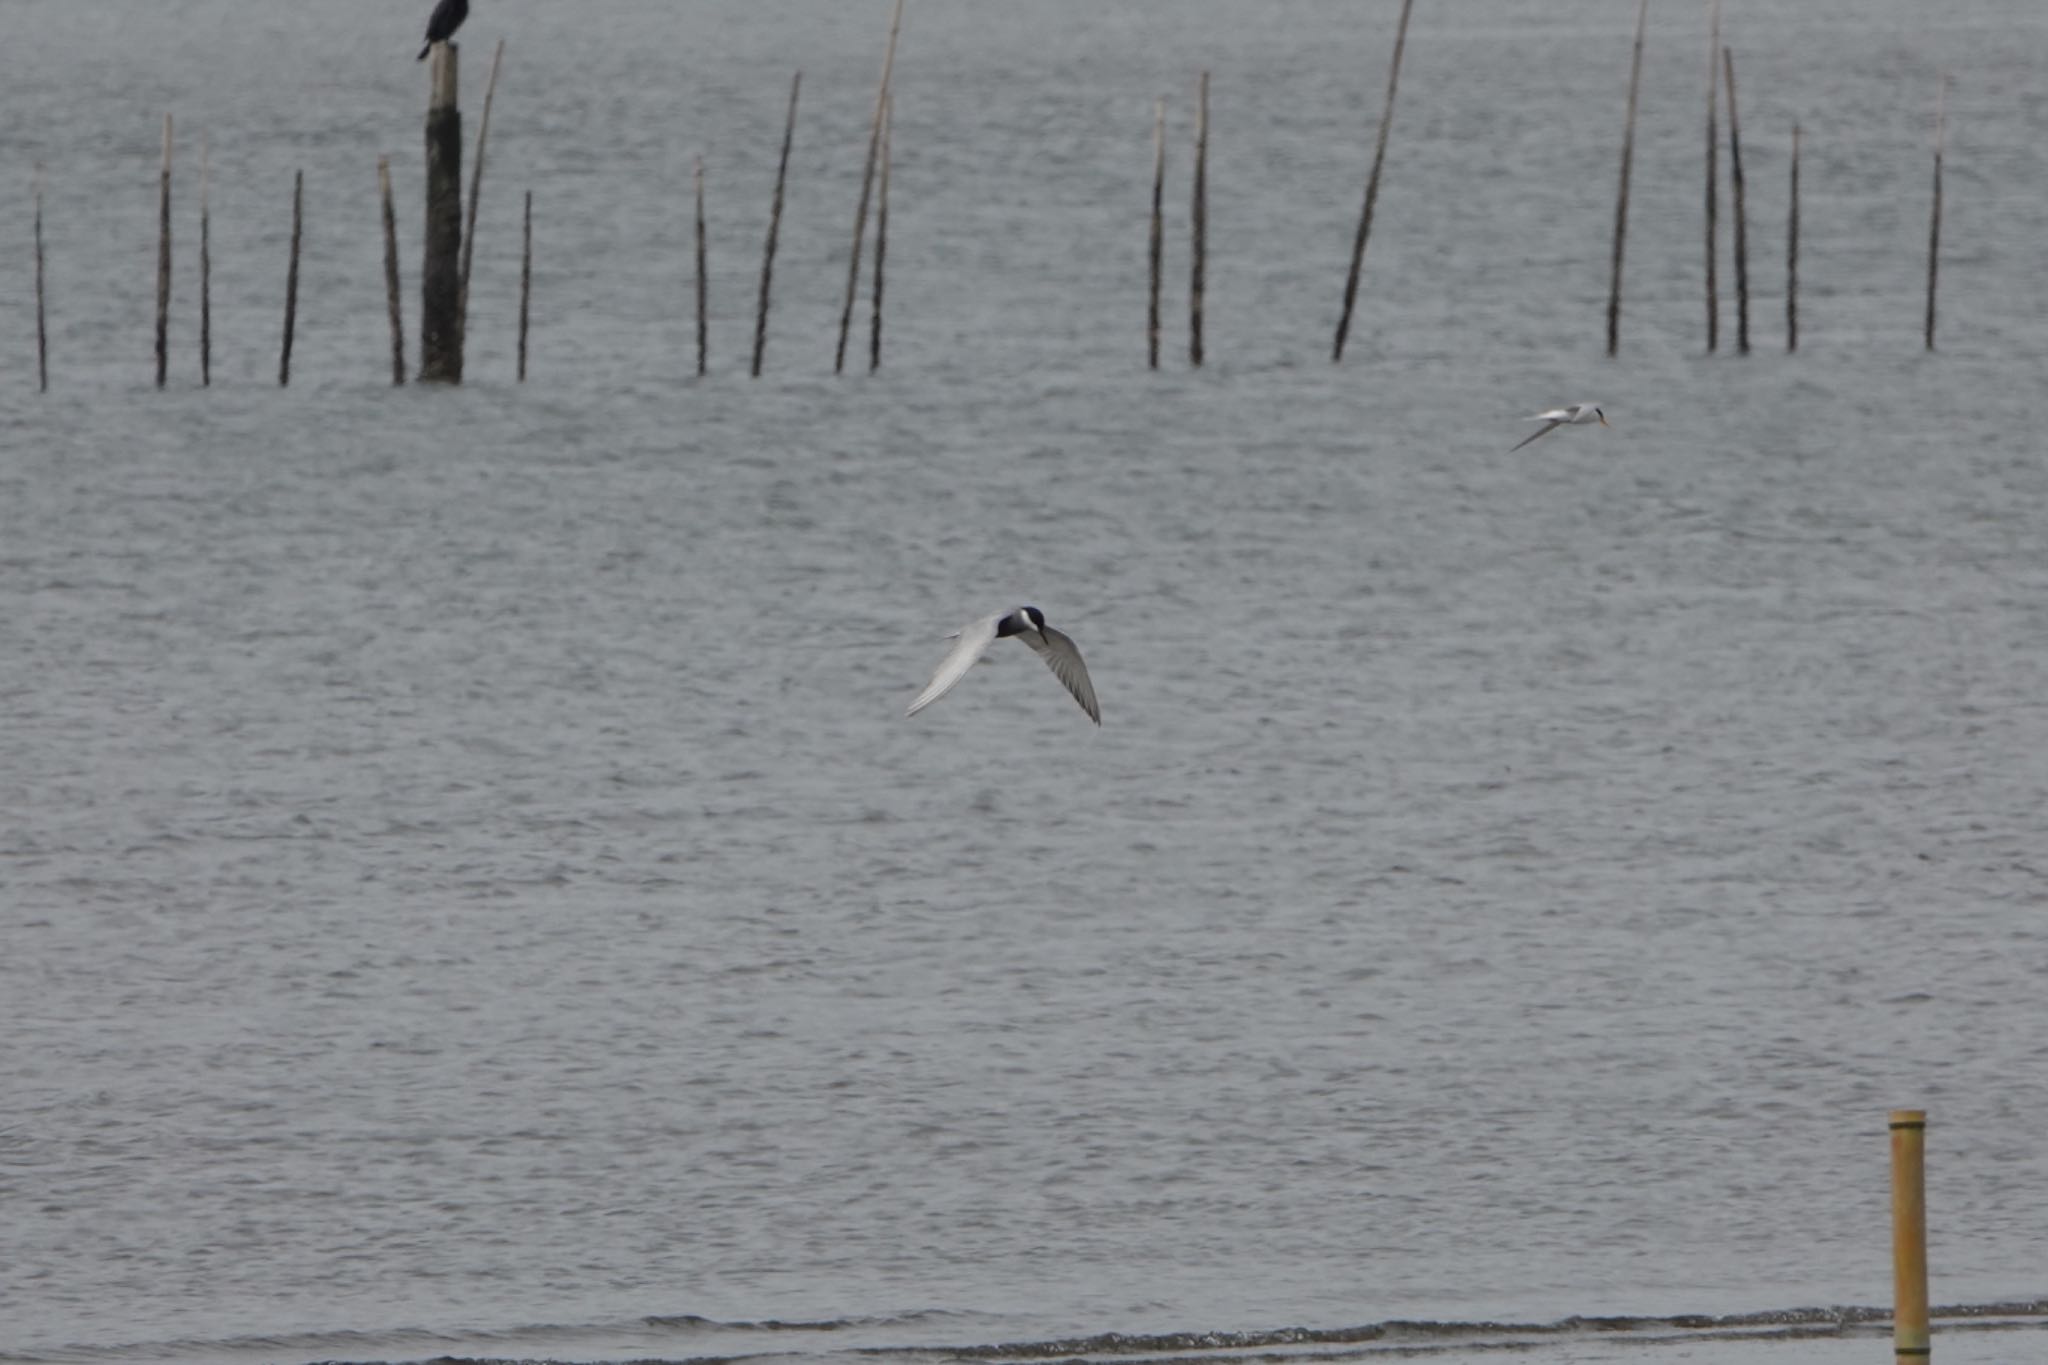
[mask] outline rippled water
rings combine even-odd
[[[374,158],[393,152],[415,279],[421,6],[162,3],[12,7],[0,60],[12,179],[48,163],[53,392],[34,393],[24,252],[0,282],[0,697],[0,1100],[0,1360],[392,1360],[425,1357],[1347,1355],[1525,1345],[1551,1359],[1746,1358],[1789,1331],[1812,1361],[1868,1357],[1889,1291],[1885,1111],[1927,1107],[1934,1296],[2016,1329],[1943,1332],[1944,1359],[1998,1362],[2041,1350],[2048,903],[2048,471],[2041,462],[2047,20],[2032,4],[1725,6],[1743,73],[1758,355],[1701,356],[1697,215],[1702,13],[1653,13],[1621,359],[1599,358],[1630,4],[1418,6],[1351,357],[1324,359],[1392,34],[1392,5],[911,6],[899,57],[887,364],[876,377],[828,376],[861,148],[887,16],[881,5],[480,4],[463,38],[472,121],[491,43],[508,40],[483,201],[467,389],[386,389]],[[900,716],[961,620],[1028,600],[1085,649],[1106,714],[1100,731],[1013,645],[914,723]],[[1210,366],[1182,364],[1189,95],[1213,67]],[[1170,366],[1143,370],[1143,223],[1152,98],[1171,97]],[[755,268],[790,71],[805,81],[767,378],[744,378]],[[179,118],[178,281],[171,390],[150,388],[157,120]],[[1919,349],[1931,91],[1952,65],[1942,353]],[[1801,354],[1778,352],[1785,131],[1808,128]],[[712,197],[713,375],[688,381],[690,158],[703,154]],[[291,390],[273,388],[291,171],[306,168],[311,221]],[[194,146],[210,137],[217,382],[197,389]],[[537,199],[534,382],[510,384],[519,191]],[[1508,459],[1526,410],[1578,396],[1602,400],[1615,429],[1560,433]],[[0,226],[25,243],[28,201],[8,195]]]

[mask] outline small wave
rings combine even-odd
[[[466,1334],[418,1329],[399,1329],[384,1331],[339,1330],[299,1333],[257,1334],[217,1339],[183,1339],[103,1345],[79,1344],[31,1353],[0,1352],[0,1365],[55,1365],[90,1365],[176,1360],[311,1359],[337,1353],[374,1355],[377,1359],[391,1359],[396,1352],[422,1352],[459,1348],[469,1339]]]
[[[1596,1316],[1576,1315],[1545,1322],[1395,1319],[1343,1328],[1289,1328],[1242,1332],[1221,1331],[1143,1334],[1105,1333],[1092,1336],[948,1348],[938,1353],[957,1360],[1075,1360],[1145,1357],[1157,1363],[1172,1360],[1221,1360],[1238,1354],[1344,1356],[1348,1347],[1399,1346],[1409,1355],[1435,1347],[1444,1350],[1577,1336],[1628,1334],[1651,1338],[1792,1338],[1841,1334],[1861,1328],[1875,1329],[1891,1323],[1890,1309],[1861,1306],[1797,1308],[1725,1315]],[[1930,1310],[1931,1318],[1961,1328],[2048,1328],[2048,1298],[2000,1303],[1946,1306]],[[877,1348],[865,1354],[906,1354]]]
[[[927,1311],[880,1317],[856,1317],[814,1320],[719,1320],[693,1314],[649,1315],[640,1320],[647,1326],[668,1329],[684,1329],[714,1332],[841,1332],[867,1328],[906,1326],[951,1318],[956,1315],[937,1311]]]
[[[1850,1335],[1879,1335],[1892,1320],[1888,1308],[1834,1305],[1717,1315],[1570,1316],[1543,1322],[1393,1319],[1347,1327],[1105,1334],[983,1344],[936,1344],[928,1338],[964,1316],[941,1311],[821,1320],[719,1320],[691,1314],[654,1315],[615,1324],[539,1324],[503,1330],[347,1330],[66,1348],[26,1354],[0,1349],[0,1365],[119,1365],[172,1362],[315,1362],[319,1365],[375,1365],[427,1361],[435,1365],[515,1365],[545,1351],[549,1359],[605,1365],[764,1365],[768,1362],[874,1359],[953,1361],[1146,1361],[1148,1365],[1215,1365],[1236,1360],[1317,1362],[1400,1355],[1406,1357],[1502,1349],[1534,1350],[1578,1337],[1628,1338],[1646,1343],[1748,1340],[1767,1342]],[[1939,1331],[2048,1330],[2048,1298],[1937,1307],[1930,1314]],[[734,1339],[732,1351],[670,1355],[677,1333],[728,1339],[772,1333],[856,1336],[852,1341],[801,1348],[752,1349]],[[927,1339],[888,1343],[892,1333]],[[629,1338],[637,1349],[623,1356],[618,1349]]]
[[[934,1323],[959,1323],[963,1315],[937,1309],[892,1315],[813,1320],[720,1320],[693,1314],[652,1315],[626,1320],[577,1324],[538,1323],[506,1328],[446,1328],[396,1327],[382,1330],[342,1329],[110,1344],[79,1343],[26,1353],[0,1348],[0,1365],[277,1365],[281,1362],[307,1362],[319,1365],[389,1365],[430,1360],[440,1365],[508,1365],[545,1352],[551,1360],[597,1362],[630,1359],[637,1365],[735,1365],[826,1354],[849,1358],[862,1354],[863,1344],[915,1333],[921,1324],[928,1338]],[[863,1342],[812,1353],[744,1341],[749,1335],[864,1332]],[[707,1337],[705,1353],[669,1354],[679,1336]],[[623,1342],[636,1348],[629,1357],[618,1354]],[[917,1347],[887,1353],[917,1354]]]

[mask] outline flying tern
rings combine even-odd
[[[1603,426],[1609,426],[1599,406],[1582,402],[1551,409],[1536,414],[1524,420],[1545,423],[1539,429],[1512,447],[1509,453],[1518,450],[1561,426],[1598,423]]]
[[[957,642],[939,665],[926,687],[909,705],[905,716],[912,716],[944,696],[962,680],[995,640],[1015,637],[1031,648],[1046,664],[1097,726],[1101,723],[1099,706],[1080,652],[1070,637],[1046,624],[1044,615],[1037,607],[1025,606],[979,619],[954,633]]]

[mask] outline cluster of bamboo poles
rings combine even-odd
[[[1732,191],[1737,350],[1746,355],[1751,349],[1747,203],[1733,49],[1720,42],[1719,0],[1711,0],[1707,96],[1705,228],[1706,351],[1719,348],[1718,213],[1719,92],[1726,88],[1730,187]],[[1413,0],[1403,0],[1363,203],[1352,247],[1330,359],[1341,362],[1354,314],[1358,288],[1382,178]],[[1619,354],[1625,248],[1648,0],[1639,0],[1631,57],[1614,224],[1606,321],[1606,354]],[[1189,363],[1196,368],[1204,364],[1203,311],[1207,264],[1207,165],[1209,134],[1209,71],[1200,73],[1197,95],[1189,307]],[[1147,361],[1151,369],[1159,369],[1164,231],[1165,101],[1155,102],[1151,207],[1148,247]],[[1800,160],[1804,130],[1796,120],[1792,126],[1786,240],[1785,349],[1796,352],[1799,338]],[[1924,345],[1934,350],[1940,236],[1947,72],[1942,72],[1937,100],[1932,207],[1928,254]]]
[[[871,374],[881,367],[893,119],[893,72],[904,1],[895,0],[870,127],[868,145],[852,236],[847,282],[834,357],[834,374],[843,373],[860,289],[860,272],[871,205],[875,221],[872,269],[868,369]],[[801,90],[801,73],[793,74],[772,196],[760,280],[749,375],[758,378],[764,369],[774,267]],[[695,166],[696,206],[695,226],[697,375],[708,372],[707,252],[702,159]]]
[[[501,40],[495,50],[478,132],[464,218],[461,194],[459,113],[455,109],[454,44],[438,45],[429,115],[427,232],[422,277],[421,381],[459,382],[478,211],[491,112],[505,48]],[[1706,108],[1705,257],[1706,351],[1717,352],[1721,337],[1719,266],[1720,97],[1726,95],[1728,180],[1732,200],[1735,348],[1744,355],[1751,350],[1748,215],[1733,48],[1721,42],[1719,0],[1711,0]],[[892,79],[904,0],[895,0],[871,122],[834,359],[834,374],[843,373],[859,294],[867,221],[875,208],[868,370],[881,367],[893,102]],[[1402,2],[1362,208],[1352,245],[1330,359],[1341,362],[1347,342],[1382,179],[1413,0]],[[1613,357],[1620,349],[1624,259],[1648,0],[1639,0],[1631,57],[1606,312],[1606,352]],[[1194,368],[1204,364],[1210,73],[1203,70],[1197,87],[1191,227],[1188,360]],[[1166,152],[1164,99],[1154,105],[1146,360],[1153,370],[1160,366]],[[792,79],[762,263],[750,373],[763,373],[773,272],[801,86],[800,71]],[[155,385],[167,385],[172,267],[173,119],[167,113],[163,127],[155,336]],[[393,384],[407,382],[395,210],[388,156],[378,159]],[[1924,329],[1925,348],[1935,349],[1947,72],[1942,72],[1937,98]],[[1787,351],[1798,349],[1801,125],[1792,125],[1786,241],[1785,336]],[[709,369],[708,288],[704,166],[700,157],[694,163],[696,374]],[[304,221],[304,172],[295,170],[279,384],[290,383]],[[211,383],[211,257],[208,156],[204,136],[200,145],[200,382]],[[43,231],[44,168],[37,163],[34,192],[35,296],[39,390],[48,389],[48,340]],[[533,193],[527,190],[523,205],[516,376],[527,379],[533,259]]]
[[[1710,17],[1710,50],[1707,95],[1705,230],[1706,351],[1719,348],[1718,215],[1719,91],[1726,89],[1730,180],[1734,219],[1733,253],[1739,353],[1750,352],[1748,220],[1733,50],[1720,42],[1719,0],[1713,0]],[[1330,359],[1341,362],[1353,318],[1358,288],[1382,178],[1413,0],[1403,0],[1363,203],[1352,247]],[[1606,354],[1619,354],[1625,248],[1648,0],[1639,0],[1631,57],[1612,245],[1606,324]],[[1188,360],[1193,367],[1203,364],[1203,301],[1207,264],[1207,181],[1209,72],[1200,75],[1196,119]],[[1148,257],[1147,357],[1150,368],[1159,369],[1164,228],[1165,102],[1155,103],[1153,172]],[[1787,351],[1797,350],[1802,127],[1795,121],[1791,135],[1785,305]],[[1946,72],[1937,101],[1932,219],[1930,230],[1924,344],[1931,351],[1935,345],[1936,289],[1942,203],[1941,186]]]
[[[170,354],[169,337],[173,274],[174,117],[164,115],[158,201],[158,239],[154,331],[155,387],[168,387]],[[384,265],[391,330],[393,384],[406,383],[396,220],[388,156],[378,158],[377,170],[384,243]],[[282,333],[279,352],[278,384],[290,386],[305,232],[305,173],[294,170]],[[212,374],[212,254],[210,205],[211,173],[207,139],[200,140],[199,233],[199,370],[201,387],[210,387]],[[34,191],[35,292],[39,391],[49,390],[49,358],[43,218],[44,172],[37,164]],[[500,42],[494,63],[478,140],[467,232],[462,237],[459,297],[465,307],[475,224],[475,206],[482,176],[484,149],[487,143],[490,103],[504,49]],[[528,191],[520,308],[519,377],[524,379],[531,264],[531,195]]]
[[[501,40],[493,54],[464,212],[458,183],[450,195],[444,182],[460,179],[459,113],[455,110],[454,44],[437,45],[433,66],[434,94],[428,117],[428,207],[422,289],[421,381],[459,383],[479,206],[492,107],[505,51]],[[893,118],[892,74],[904,0],[896,0],[874,109],[834,363],[835,374],[844,370],[860,283],[870,206],[875,220],[868,347],[869,372],[879,370],[883,353],[883,321]],[[155,385],[168,386],[173,265],[174,122],[164,116],[159,184],[157,278],[154,324]],[[764,251],[750,370],[758,378],[765,364],[773,274],[802,80],[800,70],[792,79]],[[378,157],[377,169],[393,385],[404,385],[408,379],[396,211],[389,155]],[[708,253],[704,166],[700,156],[693,165],[696,374],[703,376],[709,369]],[[202,136],[199,204],[200,322],[200,385],[210,387],[212,355],[210,165]],[[289,386],[305,223],[303,169],[293,179],[291,226],[278,383]],[[49,374],[44,217],[44,168],[37,162],[33,190],[36,335],[39,391],[48,391]],[[533,192],[524,193],[515,378],[527,379],[533,272]]]
[[[1728,177],[1733,217],[1732,261],[1734,272],[1737,353],[1747,355],[1751,351],[1748,215],[1733,47],[1721,42],[1719,0],[1710,0],[1705,129],[1705,350],[1711,354],[1719,349],[1721,310],[1718,274],[1719,176],[1719,94],[1726,91]],[[1614,357],[1619,351],[1623,265],[1630,183],[1648,0],[1640,0],[1633,45],[1613,238],[1607,318],[1606,354]],[[1799,342],[1800,167],[1804,129],[1796,119],[1791,127],[1786,238],[1785,347],[1795,353]],[[1938,76],[1933,159],[1933,178],[1923,339],[1926,350],[1935,349],[1947,71]]]
[[[1366,183],[1364,202],[1354,239],[1331,356],[1332,362],[1341,361],[1349,332],[1382,176],[1397,87],[1413,0],[1403,0],[1372,164]],[[1207,225],[1210,71],[1202,70],[1197,84],[1194,165],[1191,211],[1191,249],[1188,356],[1190,367],[1201,368],[1205,358],[1203,327],[1207,272]],[[1150,369],[1160,368],[1161,304],[1164,246],[1164,185],[1166,165],[1165,100],[1155,101],[1153,137],[1153,170],[1148,248],[1147,358]]]

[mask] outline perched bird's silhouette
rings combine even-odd
[[[440,0],[431,14],[425,36],[426,42],[415,60],[424,60],[435,43],[447,41],[466,20],[468,13],[468,0]]]

